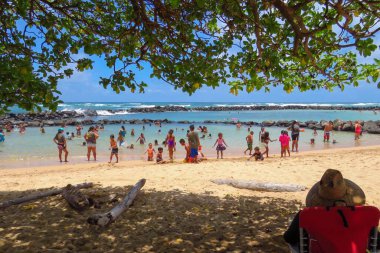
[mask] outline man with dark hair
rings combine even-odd
[[[197,134],[194,130],[194,125],[190,125],[190,131],[188,134],[188,141],[190,148],[190,153],[189,162],[197,163],[198,151],[198,150],[200,143],[198,133]]]

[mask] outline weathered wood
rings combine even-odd
[[[22,197],[19,198],[6,201],[0,203],[0,208],[4,208],[8,207],[12,205],[15,205],[27,202],[32,201],[46,197],[60,194],[63,192],[64,188],[59,188],[61,189],[55,189],[42,192],[39,192],[35,193]],[[87,188],[91,188],[93,185],[93,183],[84,183],[80,184],[73,186],[78,189]]]
[[[69,184],[63,190],[62,195],[72,208],[78,211],[83,211],[88,208],[94,204],[94,201],[90,198],[81,193],[79,189]]]
[[[249,189],[259,191],[281,192],[291,192],[302,191],[306,190],[306,187],[304,186],[292,184],[282,184],[266,182],[264,182],[266,183],[249,180],[224,179],[216,179],[210,181],[212,182],[219,185],[224,184],[243,189]]]
[[[108,225],[114,221],[131,205],[143,186],[144,186],[146,181],[145,179],[141,179],[134,185],[122,202],[117,205],[108,212],[107,213],[99,214],[95,214],[89,217],[87,220],[88,223],[94,225],[98,225],[103,227]]]

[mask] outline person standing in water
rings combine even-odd
[[[288,130],[291,130],[292,148],[292,152],[298,152],[298,145],[300,129],[299,125],[297,121],[293,121],[291,125]]]
[[[65,154],[65,158],[64,162],[68,162],[67,158],[68,156],[67,145],[66,140],[64,134],[64,129],[59,127],[58,132],[53,139],[53,141],[57,146],[59,153],[59,159],[61,163],[62,161],[62,152],[66,153]]]
[[[360,121],[355,121],[355,140],[359,140],[360,138],[360,136],[362,132],[362,125],[358,122]]]
[[[330,121],[329,122],[325,124],[324,129],[324,142],[327,142],[325,141],[329,142],[331,133],[332,133],[333,129],[333,123],[334,122]]]
[[[170,129],[167,136],[165,140],[165,146],[167,146],[168,147],[169,155],[170,162],[173,162],[173,154],[176,149],[175,135],[174,137],[173,132],[175,132],[171,129]]]
[[[247,135],[246,140],[247,144],[247,148],[244,152],[245,155],[247,151],[249,151],[249,155],[251,155],[252,151],[253,143],[254,132],[253,131],[249,131],[251,132]]]
[[[85,137],[84,137],[87,143],[87,148],[88,152],[87,153],[87,158],[89,162],[90,160],[91,152],[92,152],[94,159],[95,162],[96,160],[96,141],[99,136],[94,130],[95,130],[93,126],[91,126],[88,131],[85,135]]]
[[[200,145],[200,141],[199,138],[198,133],[194,131],[194,125],[190,125],[190,130],[187,136],[188,136],[188,141],[190,148],[190,153],[189,162],[196,163],[198,162],[198,149]]]

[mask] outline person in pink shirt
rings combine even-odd
[[[287,131],[283,130],[282,132],[281,130],[281,136],[280,134],[279,140],[281,144],[281,157],[286,157],[286,153],[287,151],[289,156],[290,156],[290,152],[289,147],[290,137],[288,135]]]
[[[226,149],[227,145],[223,138],[223,134],[221,133],[219,133],[218,136],[218,138],[215,143],[213,147],[215,147],[217,145],[216,149],[217,151],[217,159],[219,159],[219,151],[221,155],[221,159],[223,159],[223,151]]]

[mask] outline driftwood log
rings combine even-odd
[[[35,193],[22,197],[19,198],[6,201],[0,203],[0,208],[4,208],[8,207],[12,205],[15,205],[27,202],[32,201],[46,197],[61,194],[64,190],[66,188],[62,188],[58,189],[55,189],[42,192],[39,192]],[[84,183],[73,186],[77,189],[87,188],[91,188],[93,185],[93,183]]]
[[[77,188],[70,184],[63,189],[62,195],[67,202],[69,203],[70,207],[71,207],[77,211],[83,211],[93,205],[94,205],[94,201],[79,191],[81,190]]]
[[[281,192],[293,192],[302,191],[306,190],[306,187],[304,186],[292,184],[282,184],[266,182],[260,182],[249,180],[224,179],[216,179],[210,181],[212,182],[219,185],[224,184],[232,186],[236,188],[247,189],[249,189],[259,191]]]
[[[134,185],[122,202],[117,205],[108,212],[107,213],[99,214],[95,214],[91,216],[87,219],[87,222],[92,225],[98,225],[102,227],[106,226],[113,222],[114,221],[131,205],[143,186],[144,186],[146,181],[145,179],[141,179]]]

